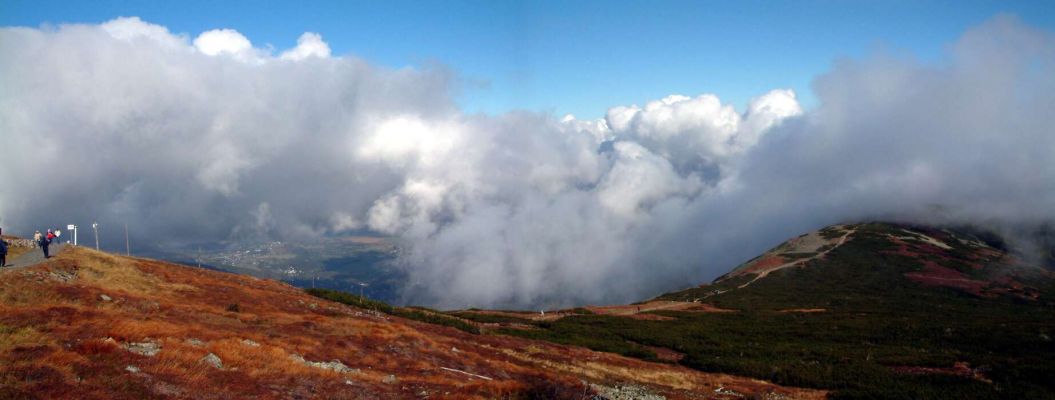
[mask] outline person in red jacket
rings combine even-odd
[[[50,258],[49,251],[49,246],[54,238],[57,237],[50,229],[48,229],[46,235],[42,236],[38,244],[41,248],[44,254],[45,259]]]

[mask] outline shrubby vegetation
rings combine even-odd
[[[418,321],[451,327],[474,334],[480,333],[478,328],[458,318],[443,314],[439,312],[420,307],[405,308],[392,306],[386,303],[355,295],[350,293],[327,289],[317,289],[304,289],[309,294],[321,298],[366,309],[374,310],[388,314]]]
[[[459,311],[461,312],[453,312],[448,314],[468,320],[483,323],[530,323],[531,319],[517,317],[504,314],[495,314],[475,312]]]
[[[1010,297],[980,298],[946,288],[926,287],[905,278],[904,273],[920,270],[919,260],[892,253],[896,248],[886,237],[895,227],[877,224],[860,226],[855,238],[831,252],[825,259],[812,261],[805,267],[777,271],[745,288],[714,295],[716,290],[729,290],[750,278],[736,277],[712,286],[700,287],[665,295],[658,299],[690,301],[701,298],[718,307],[741,310],[735,313],[655,312],[676,320],[658,321],[595,315],[568,317],[553,322],[537,323],[538,330],[501,330],[506,334],[582,346],[654,361],[656,354],[642,346],[666,347],[686,355],[678,363],[695,369],[755,377],[786,385],[831,389],[835,398],[943,399],[948,398],[1055,398],[1055,305],[1051,280],[1034,282],[1044,293],[1038,301],[1022,301]],[[952,368],[956,362],[966,362],[976,374],[910,374],[898,371],[896,367]],[[951,260],[943,259],[943,264],[958,270],[971,269],[962,261],[970,249],[952,241]],[[814,313],[784,312],[790,309],[825,309]]]

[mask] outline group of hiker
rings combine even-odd
[[[49,247],[51,245],[52,241],[58,238],[58,234],[50,229],[47,229],[43,235],[40,231],[36,231],[33,237],[33,245],[40,247],[44,254],[45,259],[50,258]],[[0,267],[6,267],[8,251],[11,244],[4,240],[0,237],[0,263]],[[2,228],[0,228],[0,236],[2,235]]]

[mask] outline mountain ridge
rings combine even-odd
[[[973,230],[887,223],[858,223],[832,226],[792,238],[708,283],[660,295],[647,301],[625,306],[584,307],[589,313],[566,312],[545,318],[522,318],[495,330],[504,334],[582,346],[650,360],[670,362],[703,371],[744,375],[788,385],[830,390],[830,397],[851,399],[1048,398],[1055,396],[1055,386],[1048,379],[1055,371],[1055,273],[1015,254],[1005,245]],[[469,314],[473,318],[495,318]]]

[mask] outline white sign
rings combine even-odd
[[[71,230],[75,229],[75,226],[71,224],[69,225],[67,225],[67,229],[70,230]]]

